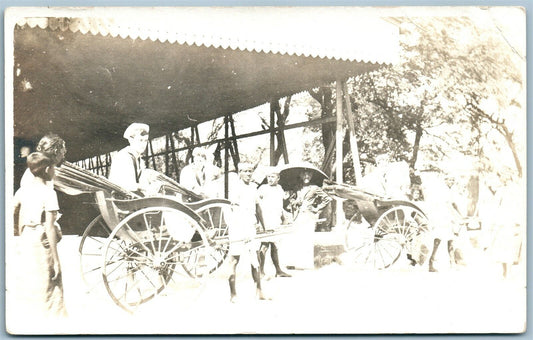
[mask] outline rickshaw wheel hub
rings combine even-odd
[[[154,268],[158,270],[162,270],[166,268],[167,266],[166,258],[163,254],[159,253],[156,253],[153,258],[152,261]]]

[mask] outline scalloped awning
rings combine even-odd
[[[275,53],[300,56],[372,63],[394,63],[397,57],[398,37],[398,29],[378,16],[376,10],[346,7],[330,8],[247,7],[237,8],[221,8],[170,8],[163,11],[146,10],[139,19],[139,12],[131,9],[122,9],[113,13],[113,17],[91,17],[73,18],[67,21],[62,19],[50,20],[46,18],[22,18],[16,23],[20,26],[37,27],[88,34],[165,42],[254,52]]]
[[[155,11],[148,9],[141,14],[130,9],[122,9],[112,17],[100,10],[84,13],[73,11],[78,17],[69,17],[68,11],[61,17],[20,18],[14,28],[14,138],[36,141],[49,130],[58,133],[67,141],[69,151],[66,159],[73,161],[120,148],[126,143],[121,134],[131,121],[143,121],[151,125],[151,136],[157,136],[231,113],[239,112],[278,98],[376,69],[383,65],[395,62],[398,54],[398,28],[365,9],[339,8],[323,11],[319,8],[184,8]]]

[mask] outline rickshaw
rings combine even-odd
[[[304,163],[281,166],[279,184],[287,191],[294,191],[299,175],[303,171],[310,171],[313,175],[310,183],[322,187],[327,194],[350,201],[357,207],[356,212],[349,219],[344,236],[345,250],[351,254],[354,262],[378,269],[388,268],[400,259],[402,254],[409,258],[412,263],[425,261],[422,247],[428,228],[428,219],[425,213],[413,202],[402,200],[391,199],[367,192],[356,186],[336,183],[329,180],[327,175],[310,163]]]
[[[425,213],[415,203],[405,200],[398,200],[384,197],[367,192],[356,186],[325,181],[324,190],[331,195],[352,201],[357,206],[356,213],[350,218],[346,227],[345,238],[345,249],[353,255],[352,259],[358,263],[378,269],[388,268],[400,259],[403,253],[413,263],[423,263],[425,254],[421,246],[428,231],[428,219]]]
[[[69,195],[88,193],[94,194],[96,206],[101,213],[89,223],[82,236],[79,248],[81,274],[90,290],[104,283],[107,292],[116,304],[127,311],[133,312],[139,305],[152,299],[170,284],[198,286],[199,282],[218,269],[224,261],[229,249],[227,220],[231,210],[231,202],[225,199],[204,199],[195,193],[186,189],[165,175],[159,174],[158,178],[161,182],[160,195],[143,198],[138,194],[124,190],[103,177],[66,162],[56,170],[55,188]]]
[[[221,267],[227,257],[230,243],[228,233],[232,218],[239,218],[232,214],[232,204],[229,200],[220,198],[205,198],[187,189],[169,177],[152,170],[152,174],[157,174],[155,180],[159,186],[156,194],[146,197],[126,190],[103,177],[65,161],[56,171],[54,185],[56,189],[69,195],[94,194],[96,207],[100,214],[89,223],[82,234],[79,249],[81,275],[90,292],[101,287],[102,281],[108,294],[117,305],[128,312],[134,312],[140,305],[153,299],[169,285],[185,291],[182,296],[195,295],[192,291],[202,287],[208,277]],[[267,241],[291,231],[290,226],[282,226],[278,229],[259,232],[256,238]],[[231,242],[246,242],[250,240],[242,239]]]
[[[398,261],[402,254],[409,258],[412,263],[423,263],[425,255],[422,248],[428,228],[428,218],[421,208],[414,203],[406,200],[391,199],[367,192],[356,186],[345,184],[340,184],[330,181],[325,173],[309,163],[305,162],[298,164],[286,165],[281,167],[279,184],[287,191],[294,191],[299,175],[303,171],[310,171],[313,175],[310,183],[322,187],[327,194],[350,201],[357,207],[356,213],[351,216],[347,225],[344,237],[346,251],[351,253],[353,261],[379,270],[388,268]]]

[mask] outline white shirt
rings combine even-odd
[[[59,209],[58,201],[56,192],[47,184],[34,177],[32,181],[25,182],[15,194],[14,199],[15,206],[20,205],[19,220],[19,226],[30,225],[36,225],[41,224],[42,211],[58,211]]]
[[[34,182],[35,178],[35,177],[31,172],[29,168],[27,168],[24,173],[21,179],[20,183],[20,187],[21,187],[27,184],[31,184]],[[53,190],[54,186],[54,181],[52,180],[48,181],[46,181],[46,185],[52,188]]]
[[[189,164],[182,169],[180,173],[180,184],[186,188],[196,193],[200,194],[204,185],[206,182],[206,175],[204,171],[196,169],[194,164]]]
[[[264,223],[266,228],[277,227],[282,223],[283,213],[283,207],[284,191],[280,185],[273,186],[266,184],[259,187],[257,191],[258,202],[261,208]]]
[[[129,146],[119,151],[112,159],[109,176],[109,180],[127,190],[132,191],[136,191],[138,188],[141,171],[147,167],[141,159],[141,157],[135,157]]]
[[[229,193],[228,197],[230,201],[237,205],[234,209],[242,218],[248,221],[256,221],[257,188],[255,183],[251,182],[248,184],[246,184],[241,180],[235,181],[234,186]]]

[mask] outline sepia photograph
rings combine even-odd
[[[340,7],[15,7],[5,9],[5,329],[11,335],[108,334],[489,334],[515,334],[527,331],[527,252],[526,9],[512,6]]]

